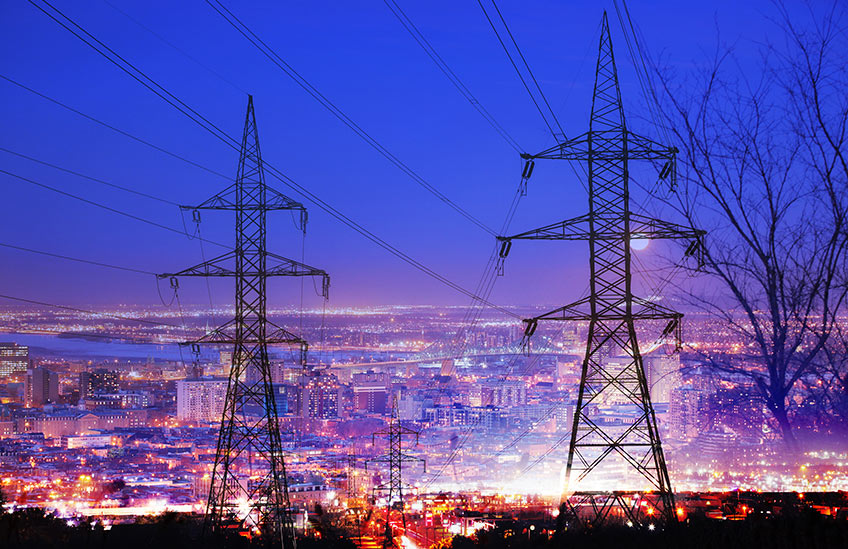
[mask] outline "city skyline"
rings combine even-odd
[[[848,9],[775,0],[674,6],[664,0],[630,7],[625,0],[575,6],[553,2],[530,12],[512,3],[336,5],[272,2],[231,7],[220,0],[181,5],[33,0],[5,8],[0,43],[10,62],[0,70],[4,212],[0,226],[0,535],[16,544],[136,546],[147,532],[187,546],[378,549],[555,549],[585,544],[714,545],[722,537],[743,548],[789,535],[795,547],[828,546],[848,536],[848,106]]]

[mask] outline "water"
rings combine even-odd
[[[58,337],[52,334],[34,334],[0,333],[0,342],[12,342],[31,347],[31,354],[42,354],[38,351],[47,351],[51,354],[85,358],[116,358],[141,360],[149,358],[164,360],[180,360],[180,350],[176,344],[165,345],[146,343],[135,343],[119,340],[91,340],[79,338]],[[184,348],[182,353],[188,358],[191,354]]]
[[[191,351],[183,346],[181,355],[179,346],[175,344],[136,343],[122,340],[90,339],[62,337],[52,334],[25,334],[0,332],[0,342],[12,342],[31,347],[31,355],[40,355],[45,354],[87,359],[99,359],[114,358],[134,361],[152,359],[190,362],[192,358]],[[323,352],[313,349],[309,353],[309,363],[327,364],[336,361],[342,362],[373,359],[379,361],[394,359],[411,354],[402,352],[368,351],[333,351]],[[283,346],[273,346],[268,348],[271,357],[293,362],[297,359],[297,353],[294,349],[290,350]],[[226,346],[213,346],[203,345],[201,349],[201,360],[217,362],[220,350],[225,350]]]

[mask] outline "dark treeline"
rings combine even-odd
[[[818,549],[848,547],[848,521],[820,515],[811,509],[775,517],[752,517],[742,521],[711,520],[700,517],[691,517],[684,523],[654,530],[609,526],[592,530],[569,530],[556,532],[556,525],[516,521],[503,523],[493,530],[479,532],[472,537],[456,536],[433,545],[434,549],[512,549],[589,547],[597,549],[626,547],[630,549],[686,548],[693,549],[721,548]],[[115,525],[106,531],[101,523],[88,521],[73,525],[42,510],[31,508],[0,515],[0,546],[10,549],[37,548],[161,549],[199,547],[206,549],[224,548],[233,549],[267,547],[261,538],[250,539],[240,536],[202,536],[202,518],[173,513],[142,519],[132,524]],[[353,542],[336,529],[318,526],[311,537],[298,538],[298,549],[355,549]]]
[[[206,549],[246,549],[268,547],[263,539],[256,537],[252,539],[235,534],[223,535],[204,533],[202,517],[176,513],[166,513],[153,517],[143,517],[131,524],[116,524],[106,529],[101,522],[89,520],[77,522],[59,518],[39,508],[28,508],[0,514],[0,547],[7,549],[51,549],[55,548],[126,549],[186,549],[192,547],[202,547]],[[355,549],[353,543],[331,527],[320,523],[312,525],[312,536],[298,539],[298,549]]]

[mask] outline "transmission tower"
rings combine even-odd
[[[279,344],[299,348],[299,361],[305,365],[308,346],[306,340],[267,320],[267,277],[280,276],[317,276],[323,278],[323,293],[326,300],[330,280],[326,272],[269,252],[266,248],[267,233],[266,220],[268,211],[287,210],[300,213],[301,228],[305,230],[306,211],[303,205],[266,186],[252,99],[249,95],[240,156],[235,183],[197,206],[180,206],[185,210],[226,210],[235,212],[236,241],[234,250],[183,271],[159,275],[163,278],[189,276],[235,278],[235,318],[188,344],[208,344],[232,346],[233,354],[224,409],[219,432],[206,513],[206,526],[217,531],[233,528],[258,532],[269,540],[278,539],[283,547],[294,547],[295,541],[279,422],[269,364],[268,345]]]
[[[589,331],[571,434],[561,508],[567,518],[582,524],[598,524],[611,517],[641,525],[656,520],[675,521],[674,499],[637,339],[636,324],[645,321],[664,321],[663,336],[674,334],[679,339],[681,314],[634,295],[631,290],[631,239],[691,239],[687,255],[699,253],[703,232],[631,212],[628,163],[633,160],[649,161],[660,167],[659,177],[675,185],[677,148],[664,146],[630,132],[626,127],[606,11],[603,17],[589,131],[535,155],[522,155],[530,165],[538,158],[587,162],[588,172],[589,214],[512,236],[500,237],[502,258],[507,256],[513,240],[588,240],[590,255],[590,296],[533,318],[525,319],[525,336],[533,335],[539,321],[588,321]],[[599,403],[623,403],[637,409],[635,420],[628,425],[611,425],[596,414]],[[621,470],[638,471],[638,486],[633,490],[622,490],[621,479],[612,480],[616,464]],[[603,489],[582,490],[583,486]]]
[[[404,463],[415,462],[424,462],[424,460],[402,452],[403,437],[414,438],[416,446],[419,438],[419,432],[402,426],[398,418],[398,412],[397,397],[393,401],[391,416],[388,426],[373,433],[372,438],[372,443],[376,442],[376,437],[385,437],[387,444],[386,453],[379,457],[368,460],[373,463],[388,464],[389,480],[376,487],[373,491],[385,494],[386,505],[385,526],[383,544],[384,549],[396,547],[391,524],[391,515],[393,510],[399,511],[404,531],[406,527],[404,510],[402,472]]]

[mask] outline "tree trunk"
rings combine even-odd
[[[793,454],[799,452],[799,446],[789,421],[785,403],[785,398],[779,399],[772,399],[770,405],[773,415],[777,421],[781,431],[782,437],[788,451]]]

